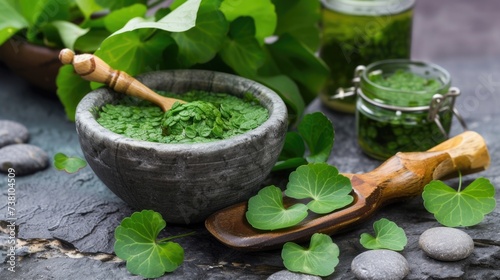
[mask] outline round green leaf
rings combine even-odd
[[[178,52],[177,61],[181,67],[186,68],[198,63],[199,64],[207,62],[211,60],[221,48],[227,35],[229,25],[223,14],[218,8],[219,0],[204,0],[201,4],[199,8],[196,20],[196,26],[184,32],[173,33],[172,37],[178,45]]]
[[[273,3],[269,0],[255,0],[251,1],[245,0],[225,0],[221,5],[220,9],[224,14],[228,21],[233,21],[239,17],[245,16],[249,16],[253,18],[255,23],[256,32],[255,36],[259,43],[263,44],[266,37],[270,36],[274,33],[277,23],[277,17]]]
[[[127,261],[127,269],[133,274],[137,274],[147,278],[155,278],[160,276],[167,272],[172,272],[183,262],[184,256],[184,250],[179,244],[172,242],[157,242],[156,238],[162,229],[167,225],[159,213],[149,210],[134,213],[131,217],[126,217],[115,230],[115,237],[116,241],[114,245],[115,252],[118,257]]]
[[[307,114],[303,119],[298,126],[298,131],[299,133],[306,143],[309,149],[309,156],[307,156],[307,160],[312,163],[319,162],[326,162],[330,156],[333,146],[335,133],[331,122],[322,112],[316,112],[311,114]]]
[[[469,186],[462,190],[456,190],[448,186],[441,181],[435,180],[425,186],[424,191],[422,195],[424,200],[424,206],[429,212],[433,213],[438,222],[448,227],[471,226],[478,224],[483,220],[485,215],[493,211],[496,206],[495,193],[495,189],[488,179],[482,177],[473,181]]]
[[[81,78],[80,75],[76,74],[72,65],[65,65],[60,68],[56,79],[57,89],[57,95],[59,99],[63,105],[68,119],[73,121],[75,120],[76,108],[78,104],[85,95],[91,91],[90,84],[89,82]]]
[[[290,174],[289,181],[285,194],[290,197],[298,199],[311,198],[312,200],[306,205],[310,210],[316,213],[321,214],[329,213],[350,204],[354,200],[350,193],[352,190],[352,184],[348,178],[340,174],[336,168],[325,163],[315,163],[298,167],[295,171]]]
[[[403,229],[397,226],[397,224],[387,219],[383,218],[374,223],[373,227],[375,232],[375,236],[365,233],[362,234],[360,238],[360,244],[367,249],[387,249],[397,251],[402,251],[407,243],[407,237]]]
[[[284,244],[281,255],[286,268],[291,271],[304,273],[321,276],[327,276],[332,274],[339,262],[338,255],[339,257],[339,248],[327,234],[316,233],[311,237],[310,248],[304,248],[297,244],[292,242],[288,242]]]
[[[273,186],[267,186],[259,191],[257,195],[250,198],[248,205],[248,209],[246,213],[246,217],[249,223],[255,228],[263,230],[272,230],[284,228],[296,225],[302,221],[307,215],[307,207],[302,204],[296,204],[286,209],[283,204],[283,198],[281,190],[277,187]]]
[[[87,165],[86,161],[78,157],[69,157],[62,153],[57,153],[54,157],[54,165],[56,169],[60,170],[64,170],[69,173],[74,173],[83,168]]]

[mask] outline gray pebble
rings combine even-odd
[[[27,128],[23,125],[19,123],[13,121],[5,120],[0,120],[0,148],[12,144],[18,144],[27,142],[29,138],[29,133]]]
[[[426,230],[420,237],[419,242],[420,247],[429,257],[443,261],[458,261],[466,258],[474,251],[474,243],[472,238],[466,233],[458,229],[445,227],[437,227]]]
[[[374,280],[400,280],[407,276],[410,270],[408,261],[400,254],[394,251],[388,250],[371,250],[362,253],[355,257],[351,264],[351,269],[357,278],[363,280],[367,279]]]
[[[9,168],[13,168],[16,175],[25,175],[33,173],[37,171],[45,169],[49,165],[49,160],[48,155],[40,148],[36,146],[28,144],[14,144],[0,148],[0,170],[7,173]]]
[[[296,273],[286,270],[282,270],[271,275],[266,279],[269,280],[321,280],[322,278],[317,276],[311,275],[306,274]]]

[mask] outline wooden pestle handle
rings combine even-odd
[[[141,99],[149,101],[159,106],[164,111],[169,110],[175,102],[185,103],[184,101],[177,99],[164,97],[158,94],[137,80],[126,73],[112,68],[100,58],[91,54],[82,54],[76,55],[71,49],[62,49],[59,55],[59,60],[64,64],[73,64],[76,73],[80,75],[85,80],[103,83],[118,92],[137,97]]]

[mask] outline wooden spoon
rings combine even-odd
[[[315,215],[309,214],[308,218],[296,226],[290,228],[272,231],[255,230],[246,220],[245,215],[247,208],[247,202],[234,205],[217,212],[208,217],[205,223],[207,229],[213,236],[226,245],[236,249],[253,251],[277,248],[289,241],[306,241],[315,233],[324,233],[330,235],[344,230],[367,219],[382,206],[398,200],[421,195],[424,186],[432,180],[456,177],[459,169],[463,175],[484,170],[489,166],[490,158],[484,139],[477,133],[471,131],[467,131],[444,142],[425,152],[399,153],[389,159],[373,171],[362,174],[343,174],[352,180],[354,201],[350,206],[326,215]],[[292,205],[296,200],[285,197],[285,205]]]
[[[106,63],[98,57],[91,54],[82,54],[76,55],[72,50],[65,48],[59,54],[59,60],[64,64],[73,64],[76,73],[80,75],[84,79],[91,81],[103,83],[118,92],[137,97],[141,99],[149,101],[159,106],[164,111],[168,111],[175,102],[185,103],[185,101],[173,98],[164,97],[158,94],[137,80],[126,73],[112,68]]]

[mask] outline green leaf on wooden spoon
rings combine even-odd
[[[352,184],[348,178],[340,174],[336,168],[326,163],[314,163],[298,167],[295,171],[290,174],[289,181],[285,194],[290,197],[298,199],[313,198],[306,206],[315,213],[322,214],[328,213],[348,205],[353,201],[353,197],[349,194],[352,190]]]
[[[307,207],[303,204],[296,204],[286,209],[283,204],[282,190],[274,186],[268,186],[260,190],[258,194],[250,199],[248,203],[248,209],[246,213],[246,217],[249,223],[255,228],[263,230],[271,230],[289,227],[297,224],[307,216]]]

